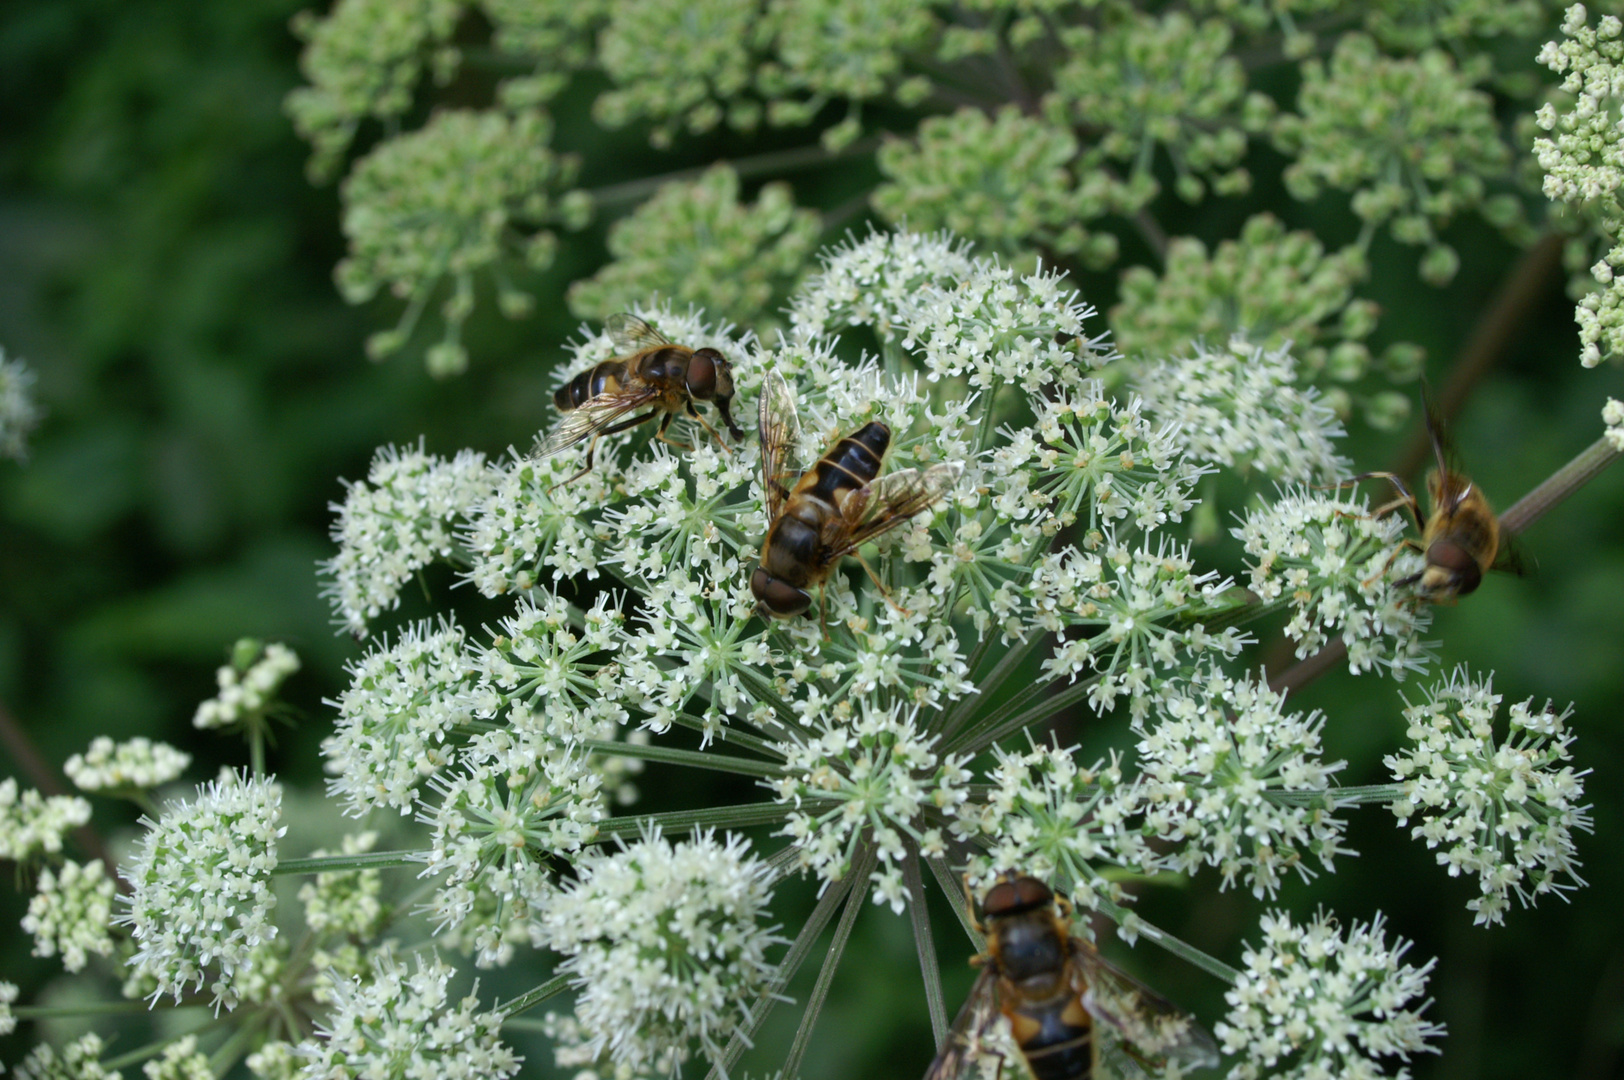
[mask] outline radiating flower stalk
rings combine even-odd
[[[877,232],[834,249],[794,296],[785,333],[771,341],[662,306],[637,309],[675,342],[716,347],[733,360],[738,416],[751,416],[769,376],[786,381],[800,419],[788,464],[804,470],[846,433],[878,420],[892,433],[881,477],[950,462],[956,478],[938,501],[833,568],[806,618],[766,619],[749,587],[769,523],[764,479],[756,439],[721,446],[696,423],[676,425],[689,451],[635,433],[605,437],[583,476],[579,454],[439,457],[422,448],[385,448],[367,479],[347,485],[324,575],[339,627],[372,640],[350,669],[323,752],[330,803],[358,825],[334,853],[284,859],[284,788],[261,770],[227,774],[153,814],[116,899],[101,871],[77,867],[42,876],[35,932],[44,956],[125,955],[128,994],[243,1018],[228,1049],[261,1077],[513,1076],[521,1063],[503,1036],[556,996],[573,995],[539,1021],[562,1065],[603,1076],[653,1076],[698,1069],[729,1075],[827,926],[836,933],[782,1069],[795,1075],[857,916],[911,918],[938,1037],[948,1018],[925,909],[927,880],[960,899],[1017,870],[1232,984],[1220,1036],[1230,1076],[1376,1074],[1393,1058],[1432,1050],[1442,1027],[1424,1017],[1427,964],[1408,966],[1376,913],[1342,933],[1329,915],[1270,914],[1235,968],[1138,918],[1137,889],[1175,878],[1277,901],[1285,879],[1334,872],[1355,806],[1388,804],[1452,873],[1476,877],[1478,922],[1578,884],[1577,836],[1590,826],[1565,714],[1516,705],[1506,727],[1487,679],[1462,671],[1421,692],[1387,784],[1340,788],[1346,763],[1325,759],[1320,734],[1337,716],[1297,712],[1239,659],[1258,620],[1277,614],[1304,656],[1340,637],[1356,674],[1427,675],[1429,610],[1403,585],[1422,557],[1400,547],[1405,520],[1338,486],[1337,417],[1297,383],[1290,349],[1208,344],[1159,361],[1168,371],[1204,356],[1211,380],[1147,398],[1066,278],[1043,268],[1021,274],[945,235]],[[1232,530],[1246,580],[1224,578],[1190,540],[1201,481],[1221,471],[1251,482],[1255,498]],[[233,668],[199,721],[265,714],[294,659],[273,645]],[[51,862],[76,812],[0,790],[12,857]],[[93,747],[78,770],[88,791],[152,786],[174,777],[174,759],[148,749]],[[698,769],[716,798],[679,810],[635,813],[644,766]],[[454,966],[459,955],[475,968],[551,969],[532,991],[497,1002]],[[420,574],[445,602],[433,621],[391,622],[400,589]],[[1114,734],[1108,755],[1089,758],[1050,729],[1073,715]],[[774,914],[777,892],[798,887],[819,896],[808,923],[785,931]],[[455,582],[506,609],[480,628],[457,620]],[[560,379],[613,355],[609,335],[586,329]],[[70,919],[109,901],[117,913],[103,937],[70,932]],[[274,877],[307,874],[294,913],[276,906]]]

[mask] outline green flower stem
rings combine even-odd
[[[727,829],[782,822],[790,811],[776,802],[759,802],[731,806],[713,807],[630,816],[611,819],[598,824],[600,836],[637,836],[647,828],[658,827],[664,834],[683,833],[702,828],[713,827]],[[839,805],[836,800],[819,800],[805,799],[802,806],[814,812]]]
[[[721,1080],[737,1062],[765,1020],[772,1006],[783,999],[782,992],[806,960],[842,901],[853,891],[858,878],[850,873],[830,885],[819,898],[811,914],[796,936],[788,952],[770,981],[752,1005],[747,1023],[734,1033],[725,1049],[721,1060],[713,1063],[705,1080]]]
[[[1057,680],[1035,682],[1016,694],[1003,706],[965,732],[951,748],[953,752],[979,752],[1011,733],[1027,728],[1086,699],[1098,675],[1079,679],[1047,697],[1043,696],[1058,684]],[[1036,704],[1020,710],[1036,697]]]
[[[101,1015],[147,1014],[153,1010],[146,1000],[124,1001],[90,1002],[68,1006],[13,1006],[9,1012],[18,1020],[33,1020]],[[163,1006],[166,1011],[186,1009],[203,1009],[209,1007],[206,1002],[191,1002],[184,1004]]]
[[[227,1015],[219,1017],[211,1017],[205,1022],[185,1032],[178,1032],[136,1048],[115,1058],[104,1059],[99,1063],[104,1070],[111,1072],[147,1059],[152,1057],[174,1042],[189,1035],[200,1035],[205,1032],[231,1022],[233,1018]]]
[[[846,899],[844,909],[798,1028],[785,1060],[782,1075],[791,1077],[799,1075],[801,1062],[849,938],[857,916],[867,905],[867,889],[853,887]],[[866,882],[873,871],[877,850],[870,844],[864,844],[854,859],[848,878],[854,882]]]
[[[504,1026],[508,1026],[513,1018],[538,1004],[555,996],[567,988],[570,978],[566,975],[558,975],[544,983],[504,1003],[498,1004],[495,1010],[504,1016]]]
[[[816,144],[734,159],[728,162],[742,181],[828,165],[844,159],[872,153],[881,143],[880,136],[872,136],[854,142],[834,153]],[[693,182],[710,170],[706,165],[606,186],[586,191],[596,208],[604,208],[639,203],[668,183]]]
[[[917,846],[910,844],[911,849],[902,862],[902,869],[909,896],[907,907],[915,939],[935,1042],[939,1046],[943,1044],[947,1034],[947,1016],[935,941],[932,933]]]
[[[421,852],[398,850],[394,851],[332,855],[282,860],[272,872],[273,876],[327,872],[338,872],[371,869],[385,869],[422,866]]]
[[[1098,909],[1122,927],[1125,922],[1132,927],[1134,933],[1149,940],[1184,960],[1231,985],[1236,984],[1241,976],[1241,972],[1138,917],[1135,913],[1100,896],[1097,901]]]
[[[1003,653],[995,667],[984,677],[976,676],[976,662],[980,657],[981,649],[972,660],[970,670],[981,693],[964,697],[950,709],[944,719],[941,733],[946,742],[944,752],[955,752],[959,744],[973,737],[977,729],[996,722],[1008,709],[1017,707],[1013,698],[986,716],[970,724],[975,706],[986,701],[986,693],[1001,686],[1020,665],[1025,662],[1038,644],[1051,636],[1045,631],[1035,631]]]
[[[1356,805],[1391,803],[1404,797],[1403,785],[1391,784],[1379,784],[1317,790],[1283,791],[1267,791],[1262,794],[1266,799],[1278,805],[1313,807],[1327,805],[1332,800],[1337,807]]]
[[[699,752],[655,746],[593,740],[586,740],[581,744],[589,751],[610,756],[627,757],[764,778],[778,777],[783,774],[783,767],[776,764],[720,754],[713,751]]]
[[[1501,515],[1500,523],[1503,530],[1516,536],[1622,456],[1605,438],[1600,438]]]

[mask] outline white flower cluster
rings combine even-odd
[[[11,1005],[15,1002],[19,994],[19,989],[17,985],[6,981],[0,981],[0,1036],[12,1034],[16,1026],[16,1019],[11,1009]]]
[[[83,866],[68,859],[55,871],[48,867],[41,871],[36,893],[22,922],[23,929],[35,937],[33,955],[45,957],[61,954],[65,970],[71,972],[82,971],[90,953],[106,956],[112,953],[114,945],[110,932],[116,886],[99,859]]]
[[[84,825],[90,820],[91,808],[87,801],[77,796],[43,796],[35,789],[20,790],[15,778],[0,779],[0,858],[23,863],[41,854],[61,853],[64,837],[68,831]]]
[[[478,1010],[477,989],[454,1003],[448,987],[455,970],[435,956],[417,955],[415,971],[388,951],[375,956],[366,975],[334,981],[331,1009],[317,1027],[317,1035],[302,1042],[296,1051],[304,1061],[303,1076],[335,1080],[368,1080],[385,1077],[407,1080],[440,1080],[453,1077],[503,1080],[518,1073],[521,1060],[500,1040],[501,1013]]]
[[[599,777],[579,753],[534,733],[499,730],[480,736],[462,753],[456,770],[430,779],[429,785],[439,797],[437,805],[425,805],[418,816],[433,829],[424,875],[442,878],[429,908],[442,933],[450,929],[475,948],[482,967],[509,961],[514,931],[523,929],[550,897],[548,859],[570,856],[597,838],[597,822],[608,815]]]
[[[164,1047],[160,1056],[150,1059],[143,1067],[143,1071],[148,1080],[214,1080],[215,1075],[208,1056],[197,1050],[197,1036],[188,1035],[175,1040]]]
[[[320,872],[299,887],[298,898],[303,907],[306,927],[318,934],[330,932],[349,936],[356,940],[367,940],[379,931],[391,909],[382,902],[380,873],[374,869]],[[371,851],[377,840],[377,832],[368,831],[360,834],[345,835],[342,842],[342,855],[352,855]],[[319,849],[311,853],[312,859],[328,853]]]
[[[1068,896],[1076,903],[1092,909],[1099,894],[1118,904],[1129,898],[1119,883],[1101,872],[1112,865],[1140,873],[1152,868],[1156,858],[1132,819],[1138,808],[1137,784],[1126,780],[1118,760],[1081,769],[1075,761],[1075,750],[1035,744],[1022,753],[994,747],[995,764],[988,777],[994,788],[982,799],[970,805],[962,815],[985,840],[986,853],[971,871],[971,885],[979,891],[988,887],[1010,866],[1060,886],[1064,882]]]
[[[854,718],[841,711],[817,722],[813,732],[799,732],[778,744],[785,760],[785,776],[771,784],[780,802],[793,807],[783,832],[799,847],[799,865],[817,872],[827,885],[848,875],[859,841],[875,846],[881,864],[873,873],[875,902],[886,902],[899,914],[906,904],[900,864],[910,846],[929,855],[945,850],[941,825],[926,825],[927,810],[938,823],[948,822],[968,797],[968,755],[942,757],[935,748],[936,737],[920,731],[917,710],[905,710],[899,705],[882,711],[864,703]]]
[[[777,969],[765,959],[768,950],[783,942],[766,923],[773,877],[767,865],[748,852],[746,842],[734,835],[721,842],[708,832],[674,844],[654,832],[611,852],[594,851],[580,859],[579,880],[553,897],[541,921],[546,944],[566,956],[559,966],[579,991],[572,1030],[580,1042],[560,1047],[560,1063],[584,1064],[606,1059],[617,1075],[672,1074],[689,1057],[692,1039],[712,1058],[752,1020],[752,1001],[768,989]]]
[[[139,736],[117,745],[107,736],[97,736],[85,753],[72,755],[64,765],[64,771],[79,789],[86,792],[110,792],[149,790],[170,782],[180,776],[191,762],[192,756],[167,744]]]
[[[1242,540],[1251,561],[1250,589],[1266,603],[1288,603],[1293,612],[1284,632],[1299,644],[1295,654],[1302,658],[1322,649],[1338,632],[1347,646],[1350,670],[1356,674],[1380,664],[1400,679],[1407,670],[1422,670],[1427,662],[1427,646],[1418,637],[1431,623],[1430,609],[1392,582],[1417,567],[1419,556],[1398,549],[1405,519],[1396,514],[1370,515],[1364,501],[1345,502],[1308,489],[1286,489],[1277,500],[1248,514],[1233,534]]]
[[[16,1080],[121,1080],[122,1072],[107,1069],[100,1064],[103,1047],[102,1039],[94,1033],[86,1033],[64,1047],[60,1054],[47,1043],[36,1045],[17,1067],[15,1074]]]
[[[1555,102],[1545,102],[1536,113],[1536,124],[1553,137],[1535,139],[1534,153],[1545,174],[1543,189],[1548,198],[1587,208],[1596,219],[1610,248],[1590,270],[1599,288],[1582,296],[1574,312],[1580,331],[1582,364],[1596,366],[1605,355],[1624,356],[1624,124],[1617,119],[1624,104],[1624,21],[1616,14],[1604,14],[1592,30],[1584,4],[1575,4],[1567,8],[1561,29],[1567,40],[1549,42],[1540,50],[1538,61],[1563,77],[1562,88],[1572,102],[1560,112]]]
[[[1297,386],[1297,364],[1286,345],[1271,351],[1237,336],[1223,349],[1197,344],[1191,356],[1172,358],[1148,365],[1136,379],[1136,386],[1151,413],[1172,426],[1177,441],[1199,459],[1241,469],[1254,469],[1281,483],[1326,482],[1343,473],[1346,462],[1335,453],[1334,441],[1345,433],[1333,410],[1319,400],[1317,388]]]
[[[1282,911],[1262,918],[1263,944],[1243,950],[1243,973],[1225,997],[1231,1009],[1214,1031],[1226,1053],[1245,1055],[1227,1074],[1229,1080],[1322,1080],[1373,1080],[1388,1075],[1377,1059],[1438,1050],[1426,1041],[1443,1036],[1445,1029],[1421,1016],[1431,1000],[1422,1000],[1434,960],[1418,968],[1401,962],[1410,945],[1400,938],[1389,946],[1380,914],[1369,924],[1353,923],[1344,937],[1332,915],[1321,913],[1305,925],[1297,925]]]
[[[33,399],[32,388],[35,378],[34,372],[21,359],[6,359],[4,349],[0,349],[0,458],[24,459],[27,451],[26,440],[39,422],[40,415]]]
[[[273,642],[260,649],[259,642],[244,638],[236,644],[234,663],[217,668],[216,677],[219,693],[213,698],[200,703],[194,715],[194,727],[201,730],[221,728],[259,716],[272,704],[283,682],[301,668],[297,654],[283,644]]]
[[[200,787],[195,801],[169,804],[159,820],[141,819],[147,830],[123,875],[133,890],[125,900],[130,909],[115,920],[128,926],[136,949],[129,965],[155,981],[154,997],[171,993],[178,1002],[189,983],[200,989],[211,970],[218,973],[211,987],[216,1005],[234,1009],[246,983],[254,979],[255,950],[278,934],[272,913],[276,900],[269,881],[278,861],[276,842],[287,830],[280,825],[281,789],[273,780],[229,775]]]
[[[1251,514],[1237,531],[1251,559],[1251,593],[1204,565],[1190,543],[1196,484],[1221,466],[1305,478],[1337,472],[1335,418],[1296,381],[1290,354],[1243,347],[1198,353],[1213,364],[1183,397],[1150,378],[1136,396],[1110,343],[1085,333],[1094,312],[1052,272],[1018,273],[945,238],[876,233],[840,247],[792,302],[789,330],[773,344],[666,309],[637,312],[677,343],[718,348],[733,361],[736,417],[762,407],[783,474],[763,477],[759,439],[725,440],[680,416],[671,431],[689,450],[652,439],[654,424],[597,441],[592,469],[580,474],[585,446],[497,462],[388,450],[340,511],[331,595],[336,617],[359,634],[392,606],[400,581],[439,558],[502,610],[476,630],[449,619],[394,629],[353,665],[325,753],[331,788],[353,816],[389,806],[429,826],[430,911],[442,947],[468,949],[483,966],[547,945],[569,953],[581,986],[575,1016],[551,1019],[566,1064],[629,1074],[673,1067],[699,1043],[707,1054],[754,1021],[741,1007],[765,987],[769,931],[713,930],[714,941],[755,943],[737,972],[673,939],[650,952],[646,936],[667,919],[697,918],[730,869],[682,885],[671,863],[751,866],[737,840],[644,841],[609,856],[591,846],[632,826],[609,820],[611,796],[636,797],[626,778],[641,759],[759,779],[775,798],[745,811],[788,840],[774,863],[853,888],[900,912],[911,899],[919,861],[968,862],[980,880],[1012,867],[1049,876],[1084,905],[1114,910],[1120,874],[1215,867],[1225,882],[1273,896],[1289,871],[1346,851],[1316,714],[1292,715],[1257,681],[1223,673],[1249,639],[1241,623],[1287,605],[1302,654],[1343,635],[1353,667],[1420,668],[1426,607],[1389,583],[1415,566],[1399,545],[1403,521],[1299,487]],[[812,520],[818,540],[805,560],[808,616],[765,618],[750,585],[772,528],[768,504]],[[1086,769],[1076,747],[998,748],[1081,705],[1136,732],[1139,758],[1115,754]],[[888,445],[872,478],[817,464],[867,424],[885,425]],[[609,334],[587,334],[561,381],[614,355]],[[680,819],[686,828],[739,819],[739,807],[705,806]],[[686,972],[680,1003],[662,972]],[[354,910],[359,926],[379,911],[369,901]]]
[[[344,803],[346,813],[358,817],[374,807],[390,806],[406,815],[414,806],[418,784],[444,766],[451,756],[444,745],[450,731],[472,719],[476,678],[475,659],[464,651],[466,632],[452,623],[418,623],[404,629],[394,644],[381,640],[360,660],[347,666],[350,686],[333,704],[338,711],[334,733],[322,743],[329,774],[329,791]]]
[[[1512,893],[1527,907],[1544,893],[1562,894],[1581,884],[1574,833],[1591,829],[1590,809],[1582,804],[1585,773],[1573,770],[1569,748],[1575,737],[1566,723],[1573,710],[1536,709],[1531,700],[1510,706],[1505,737],[1497,739],[1494,729],[1502,696],[1493,693],[1491,679],[1475,680],[1462,668],[1428,692],[1427,700],[1405,709],[1410,747],[1383,759],[1401,785],[1404,796],[1390,805],[1402,824],[1419,817],[1410,834],[1432,848],[1451,876],[1476,875],[1481,894],[1467,903],[1477,925],[1500,924]]]
[[[347,483],[345,501],[331,506],[338,516],[331,533],[340,550],[338,556],[322,565],[323,574],[331,578],[322,592],[333,602],[339,625],[358,637],[365,635],[368,621],[399,605],[398,589],[432,560],[449,557],[453,551],[452,524],[489,491],[491,482],[483,455],[464,450],[449,462],[429,454],[420,445],[416,448],[383,447],[375,456],[365,482]]]
[[[1219,868],[1226,889],[1240,878],[1258,898],[1276,896],[1284,873],[1294,869],[1306,880],[1314,874],[1306,859],[1312,854],[1329,871],[1336,855],[1351,853],[1342,844],[1345,822],[1334,816],[1338,803],[1327,787],[1345,762],[1326,763],[1321,758],[1320,732],[1325,719],[1316,711],[1305,716],[1283,711],[1284,696],[1249,678],[1234,679],[1209,666],[1183,684],[1166,687],[1155,708],[1157,718],[1138,742],[1146,832],[1171,845],[1162,857],[1165,866],[1190,874],[1203,865]],[[1293,792],[1317,793],[1312,802],[1291,798]]]
[[[1606,426],[1605,436],[1609,444],[1616,452],[1624,454],[1624,403],[1614,398],[1609,398],[1602,412],[1603,421]]]

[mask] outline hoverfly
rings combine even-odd
[[[759,426],[762,449],[762,472],[769,528],[762,544],[760,564],[751,577],[751,588],[762,610],[774,618],[790,618],[806,612],[811,605],[810,586],[821,586],[842,558],[853,554],[884,594],[885,588],[857,553],[861,545],[901,525],[933,504],[951,489],[962,469],[957,463],[939,463],[924,470],[907,469],[879,477],[892,434],[886,425],[874,420],[841,439],[788,489],[783,485],[784,465],[789,449],[798,442],[799,430],[794,400],[783,378],[774,371],[765,380],[760,398]]]
[[[978,1057],[995,1051],[984,1045],[1001,1015],[1009,1022],[1010,1034],[1034,1080],[1098,1080],[1142,1077],[1173,1061],[1183,1070],[1212,1066],[1219,1060],[1215,1042],[1205,1029],[1140,983],[1103,960],[1091,943],[1072,935],[1070,904],[1035,877],[1007,874],[987,891],[981,906],[987,950],[972,961],[982,968],[925,1080],[960,1080],[973,1074]]]
[[[1500,523],[1482,490],[1461,471],[1437,406],[1429,394],[1424,394],[1425,420],[1436,463],[1426,480],[1431,513],[1423,521],[1416,498],[1396,475],[1386,472],[1371,472],[1354,477],[1350,482],[1374,478],[1389,480],[1399,497],[1374,512],[1378,516],[1401,506],[1407,508],[1422,538],[1406,538],[1389,558],[1381,573],[1385,574],[1404,549],[1422,553],[1425,565],[1418,571],[1394,582],[1398,586],[1415,586],[1415,595],[1432,604],[1450,604],[1474,591],[1491,567],[1522,573],[1521,559],[1502,542]]]
[[[581,372],[554,393],[555,406],[566,415],[556,430],[537,447],[536,458],[551,456],[591,436],[584,467],[562,483],[567,484],[590,471],[597,439],[634,427],[663,414],[656,437],[679,449],[692,450],[692,446],[669,439],[665,433],[675,417],[685,411],[726,449],[726,444],[695,408],[695,401],[713,401],[735,440],[744,435],[731,418],[730,405],[734,390],[730,362],[715,348],[694,349],[672,343],[641,318],[621,312],[606,319],[606,328],[619,355]],[[647,406],[649,412],[628,416]]]

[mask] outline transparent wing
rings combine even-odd
[[[781,375],[775,371],[767,374],[760,391],[759,414],[759,432],[762,456],[762,477],[769,522],[776,521],[789,491],[784,482],[786,476],[785,463],[791,449],[799,441],[799,425],[793,396]]]
[[[637,388],[602,394],[590,399],[577,408],[565,413],[557,428],[537,444],[533,457],[543,458],[562,451],[611,426],[620,419],[653,402],[661,396],[658,390],[652,387],[645,386]]]
[[[955,463],[937,463],[924,470],[908,469],[885,475],[872,482],[869,501],[870,513],[866,520],[851,532],[849,539],[838,554],[842,555],[901,525],[939,500],[953,488],[962,472],[962,465]]]
[[[964,1004],[956,1016],[939,1053],[927,1070],[924,1080],[962,1080],[975,1072],[985,1034],[1001,1015],[997,1005],[995,985],[996,979],[988,965],[982,968],[973,984]]]
[[[629,313],[617,313],[609,316],[604,323],[618,354],[625,356],[656,346],[670,344],[669,340],[647,322]]]
[[[1106,962],[1089,942],[1073,937],[1072,946],[1075,951],[1074,986],[1085,1008],[1101,1023],[1096,1029],[1098,1046],[1101,1058],[1111,1067],[1113,1076],[1137,1077],[1172,1062],[1182,1070],[1211,1067],[1220,1060],[1215,1040],[1199,1023],[1129,975]]]

